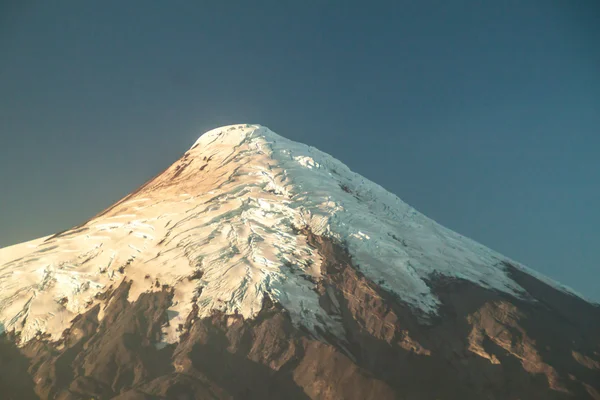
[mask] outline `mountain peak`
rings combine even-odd
[[[223,356],[250,337],[256,342],[247,357],[261,358],[271,368],[278,369],[276,357],[302,357],[307,367],[298,366],[307,383],[317,378],[305,375],[326,365],[330,374],[348,370],[361,391],[339,397],[395,398],[387,384],[394,386],[398,378],[368,383],[357,364],[386,379],[390,365],[400,365],[407,355],[444,357],[444,367],[459,356],[460,380],[485,368],[488,376],[497,376],[494,367],[510,353],[522,361],[526,373],[544,373],[552,391],[566,390],[557,371],[542,361],[534,345],[541,334],[554,347],[555,343],[541,327],[549,321],[571,320],[562,331],[556,322],[549,329],[558,331],[565,357],[595,368],[594,353],[587,347],[570,348],[578,326],[595,317],[599,310],[563,287],[513,261],[430,220],[380,186],[355,173],[339,161],[315,148],[286,139],[259,125],[240,124],[215,129],[203,134],[187,152],[166,170],[105,211],[77,227],[50,236],[0,250],[0,330],[20,336],[20,345],[30,349],[53,348],[51,354],[39,353],[45,361],[83,339],[81,358],[89,357],[92,366],[103,365],[97,379],[109,379],[118,353],[132,352],[131,337],[143,338],[140,347],[159,358],[158,349],[179,347],[172,355],[177,372],[196,365],[183,356],[217,332],[226,332],[214,345],[232,342],[210,361]],[[526,314],[535,320],[533,341],[526,335],[521,321]],[[423,375],[442,369],[429,367],[432,357],[418,367]],[[331,354],[335,364],[318,361],[321,354]],[[530,382],[521,375],[516,380],[507,372],[506,382]],[[383,370],[373,367],[385,359]],[[41,339],[49,346],[34,346]],[[295,348],[280,348],[285,342]],[[123,343],[111,340],[115,334]],[[527,393],[527,384],[518,393]]]
[[[290,141],[259,125],[246,125],[219,127],[202,135],[189,152],[160,175],[106,211],[85,224],[37,243],[29,254],[4,264],[10,272],[2,278],[4,300],[11,298],[10,307],[0,307],[0,314],[7,328],[22,329],[25,341],[40,330],[59,337],[66,321],[95,303],[95,295],[124,279],[134,280],[130,296],[134,300],[142,292],[167,286],[175,288],[176,305],[172,307],[173,327],[183,322],[196,303],[202,316],[216,310],[251,318],[259,311],[265,294],[284,306],[296,323],[311,329],[338,331],[338,324],[322,311],[314,287],[320,276],[320,258],[297,231],[302,228],[344,244],[363,273],[425,314],[435,314],[439,303],[426,281],[433,274],[461,278],[517,296],[524,295],[521,287],[508,277],[501,264],[504,257],[435,223],[377,185],[352,172],[343,163],[311,147]],[[167,342],[176,341],[177,333],[171,328],[165,333]]]
[[[168,286],[174,289],[175,302],[171,309],[173,321],[165,331],[165,342],[175,342],[178,336],[175,327],[183,323],[195,304],[201,316],[217,310],[251,319],[260,311],[265,295],[285,308],[294,322],[314,332],[327,330],[341,335],[341,326],[321,308],[315,287],[320,278],[320,256],[308,243],[303,230],[344,244],[357,267],[363,274],[420,311],[424,316],[436,314],[440,302],[427,283],[433,274],[462,279],[518,297],[526,296],[525,291],[507,275],[502,263],[506,258],[435,223],[381,187],[352,172],[343,163],[311,147],[288,140],[259,125],[237,124],[214,129],[204,134],[184,156],[161,174],[121,201],[83,225],[38,242],[24,244],[31,249],[23,255],[23,246],[15,246],[0,251],[6,273],[0,282],[0,317],[7,328],[21,330],[26,341],[40,330],[58,338],[70,319],[98,302],[95,296],[123,280],[132,280],[129,298],[134,301],[139,294]]]
[[[205,146],[216,140],[221,141],[224,145],[228,144],[234,146],[247,139],[254,136],[260,136],[268,140],[275,140],[281,137],[266,127],[256,124],[233,124],[212,129],[202,134],[192,147],[192,148]]]

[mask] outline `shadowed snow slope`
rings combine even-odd
[[[163,344],[178,342],[180,328],[194,309],[201,318],[218,311],[252,320],[261,310],[265,296],[283,307],[296,327],[304,327],[318,338],[324,331],[342,339],[344,335],[340,318],[323,310],[316,287],[321,279],[321,256],[307,241],[306,231],[342,244],[352,258],[353,265],[366,277],[411,306],[423,321],[436,315],[441,302],[429,285],[431,279],[442,276],[459,279],[521,299],[529,298],[526,291],[510,277],[503,262],[509,260],[479,244],[443,227],[419,213],[383,188],[352,172],[341,162],[311,147],[288,140],[259,125],[234,125],[206,132],[180,159],[161,174],[121,201],[84,224],[64,232],[0,250],[0,321],[6,331],[20,332],[22,344],[41,333],[57,341],[74,318],[100,303],[99,320],[107,306],[99,295],[117,286],[125,279],[131,282],[128,301],[135,301],[144,292],[173,288],[173,298],[167,313],[169,321],[163,328]],[[543,281],[563,291],[567,290],[539,276]]]

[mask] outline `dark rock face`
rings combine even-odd
[[[256,319],[244,320],[240,316],[216,313],[209,318],[200,319],[192,312],[181,332],[180,343],[158,349],[161,327],[168,322],[166,312],[173,295],[170,288],[143,294],[133,304],[127,301],[130,282],[124,281],[117,287],[105,293],[104,317],[99,321],[99,305],[76,318],[60,342],[52,343],[41,337],[18,348],[18,336],[7,334],[0,339],[0,397],[6,399],[280,399],[600,399],[600,309],[580,299],[558,291],[508,264],[504,266],[516,281],[530,293],[533,300],[521,300],[462,281],[433,277],[430,283],[443,303],[438,316],[427,319],[362,275],[342,248],[329,240],[304,232],[323,257],[322,278],[318,285],[321,306],[340,321],[347,334],[341,338],[322,331],[320,339],[293,325],[285,310],[265,297],[262,310]]]

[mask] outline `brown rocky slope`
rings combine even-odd
[[[173,297],[169,286],[158,292],[142,294],[134,303],[126,301],[130,284],[126,279],[102,296],[108,304],[102,320],[98,320],[99,304],[74,320],[59,342],[53,342],[41,336],[19,348],[17,335],[3,335],[0,347],[0,394],[7,399],[294,399],[600,399],[600,308],[553,288],[507,264],[510,276],[531,294],[532,299],[521,300],[456,279],[432,278],[430,283],[443,304],[438,317],[426,322],[417,312],[364,277],[341,246],[327,239],[304,232],[323,258],[321,268],[324,279],[318,285],[322,307],[342,321],[346,334],[342,340],[324,331],[319,339],[292,324],[285,310],[265,297],[262,311],[256,319],[246,320],[239,316],[216,313],[208,318],[198,319],[192,311],[183,327],[179,343],[159,348],[161,326],[168,322],[166,312]]]

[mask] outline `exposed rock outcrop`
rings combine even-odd
[[[172,289],[143,294],[134,302],[126,301],[131,282],[124,280],[119,286],[105,294],[103,317],[99,322],[100,304],[77,318],[58,343],[40,337],[19,348],[14,344],[16,337],[4,335],[0,347],[1,393],[15,399],[39,398],[48,399],[252,399],[279,398],[304,399],[566,399],[598,398],[600,390],[600,310],[525,275],[510,266],[506,266],[520,283],[539,296],[538,301],[520,300],[458,280],[433,279],[431,283],[443,302],[442,313],[429,321],[366,278],[354,267],[346,251],[332,241],[305,231],[311,245],[321,254],[323,279],[318,287],[323,306],[344,327],[345,337],[341,339],[324,331],[319,339],[293,324],[283,308],[266,297],[258,317],[250,320],[217,312],[212,317],[199,319],[192,313],[182,328],[179,343],[160,345],[161,329],[168,320],[167,311],[173,296]],[[562,315],[558,306],[571,302],[579,311]]]

